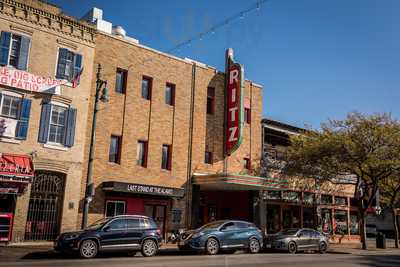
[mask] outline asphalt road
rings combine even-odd
[[[0,262],[1,267],[25,266],[34,267],[45,267],[49,266],[54,267],[74,267],[79,266],[114,267],[153,267],[162,266],[187,267],[208,266],[212,267],[221,266],[277,266],[281,267],[288,266],[302,267],[319,266],[327,267],[332,266],[338,267],[357,266],[377,266],[381,267],[392,266],[400,267],[400,254],[392,254],[378,253],[371,255],[331,254],[330,253],[322,255],[318,254],[300,254],[292,255],[284,253],[264,253],[255,255],[251,255],[242,253],[238,253],[231,255],[218,255],[214,256],[198,255],[184,255],[158,256],[150,258],[146,258],[138,255],[129,257],[125,254],[121,255],[102,255],[97,258],[89,260],[82,259],[72,256],[62,256],[60,255],[48,257],[44,255],[35,257],[27,257],[11,262]]]

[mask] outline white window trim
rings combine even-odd
[[[45,148],[57,150],[64,151],[68,151],[69,149],[69,148],[62,145],[58,143],[53,143],[50,142],[43,144],[44,149]]]
[[[0,137],[0,142],[10,143],[15,144],[20,144],[21,142],[22,141],[13,138],[7,137]]]
[[[68,47],[63,46],[59,46],[57,49],[56,62],[54,72],[54,77],[56,77],[57,73],[58,64],[59,54],[59,50],[62,48],[67,49],[69,51],[74,52],[72,53],[77,54],[76,50],[74,49],[72,49]],[[65,79],[62,80],[66,82],[61,85],[63,85],[68,87],[72,87],[73,86],[72,82],[69,81]],[[82,63],[83,65],[83,62]]]
[[[13,35],[22,36],[26,37],[30,39],[28,51],[27,62],[26,69],[21,71],[28,71],[29,67],[29,62],[31,46],[32,40],[31,36],[29,36],[22,34],[16,34],[12,32],[10,32],[11,34],[10,45],[8,53],[7,66],[8,67],[16,69],[18,69],[9,64],[11,52],[11,44]]]
[[[5,95],[6,96],[20,98],[22,101],[23,97],[23,94],[15,93],[16,92],[6,91],[3,90],[1,91],[0,92],[3,96]],[[3,106],[4,97],[2,97],[1,96],[0,105],[0,117],[3,116],[1,113]],[[17,118],[13,118],[14,120],[18,120],[18,115]],[[20,112],[20,110],[17,111]]]
[[[49,103],[51,106],[50,114],[49,127],[49,131],[47,136],[47,142],[42,146],[44,147],[52,149],[61,150],[65,151],[69,150],[69,148],[64,146],[62,143],[51,142],[49,141],[50,130],[51,118],[53,110],[53,106],[57,106],[67,108],[67,109],[71,107],[70,106],[66,104],[60,102],[54,101],[50,101]],[[66,127],[66,125],[63,126]]]
[[[124,215],[126,212],[125,213],[126,209],[126,201],[120,200],[106,200],[105,208],[104,212],[104,216],[107,217],[107,204],[110,203],[120,203],[124,204]],[[116,216],[115,213],[115,209],[114,211],[114,215],[112,216]]]

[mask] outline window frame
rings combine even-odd
[[[171,171],[172,167],[172,145],[164,144],[163,143],[162,147],[161,168],[163,170]],[[168,150],[167,151],[166,168],[164,168],[164,147],[167,147]]]
[[[251,108],[249,108],[245,107],[244,110],[244,119],[245,123],[249,124],[250,126],[251,122]]]
[[[127,70],[117,67],[116,70],[115,86],[114,91],[119,94],[126,94],[127,88],[127,82],[128,70]],[[117,88],[117,77],[118,73],[122,73],[122,85],[121,91],[118,91]]]
[[[247,170],[251,170],[251,159],[249,157],[245,157],[243,158],[244,162],[243,167]]]
[[[23,98],[23,96],[15,93],[13,93],[6,91],[0,91],[0,92],[2,95],[2,96],[0,100],[0,116],[3,117],[11,119],[18,120],[19,115]],[[11,116],[10,115],[12,105],[10,105],[9,109],[9,113],[10,114],[6,115],[2,113],[4,105],[4,99],[5,97],[9,97],[14,99],[18,99],[18,104],[16,113],[17,113],[15,117]],[[11,103],[12,104],[14,101],[11,102]]]
[[[115,203],[122,204],[120,203],[124,204],[124,214],[121,215],[127,214],[126,213],[126,208],[127,206],[126,201],[122,200],[116,200],[110,199],[106,199],[104,212],[104,216],[107,218],[108,218],[107,215],[107,207],[108,203]],[[110,216],[113,217],[118,215],[115,215],[116,209],[114,209],[114,215]]]
[[[170,106],[175,106],[175,99],[176,85],[172,83],[167,82],[165,86],[164,93],[164,100],[165,104],[169,105]],[[171,101],[169,102],[167,102],[167,90],[168,86],[171,90]]]
[[[151,101],[152,97],[153,78],[149,76],[143,75],[142,78],[141,91],[141,95],[142,99],[148,100]],[[147,98],[143,96],[143,82],[145,79],[148,83],[148,87],[147,90],[148,90],[147,94],[148,94]]]
[[[46,144],[61,146],[65,146],[63,145],[63,141],[66,127],[66,117],[64,114],[64,125],[62,125],[62,133],[63,131],[62,139],[60,142],[50,141],[50,138],[51,126],[54,125],[58,128],[59,127],[61,127],[61,125],[55,124],[52,123],[52,122],[54,107],[60,108],[64,109],[63,113],[64,112],[70,107],[66,105],[61,105],[57,103],[51,102],[50,101],[51,108],[50,113],[50,117],[49,122],[47,140]]]
[[[121,158],[122,140],[122,136],[120,135],[111,134],[110,140],[109,153],[108,162],[110,163],[117,164],[121,164]],[[118,143],[117,142],[116,148],[117,150],[115,156],[116,154],[116,161],[111,161],[111,146],[113,138],[116,138]]]
[[[207,164],[213,164],[213,152],[211,151],[206,150],[204,156],[204,163]],[[207,161],[207,159],[208,157],[209,161]],[[209,156],[207,157],[207,153]]]
[[[210,115],[213,115],[215,112],[215,88],[213,87],[207,87],[207,100],[206,113]]]
[[[137,152],[136,165],[139,166],[144,167],[142,168],[147,168],[148,149],[148,141],[142,140],[138,140],[137,143]],[[143,159],[139,159],[139,143],[143,144]],[[141,164],[140,165],[139,161],[143,160],[143,163]]]
[[[23,71],[28,71],[29,65],[30,52],[32,40],[31,36],[25,34],[21,34],[12,32],[9,32],[11,35],[9,46],[7,61],[7,63],[5,66],[11,67],[15,69],[21,70],[19,69],[18,68],[18,63],[20,56],[21,51],[21,47],[22,37],[28,38],[30,40],[28,50],[26,65],[26,69],[20,69]],[[12,47],[13,37],[15,36],[19,37],[19,44],[17,62],[17,66],[11,65],[10,62]]]

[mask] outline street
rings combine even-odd
[[[263,253],[254,255],[238,252],[232,255],[219,255],[215,256],[197,255],[180,255],[176,252],[170,253],[164,253],[164,255],[148,258],[142,257],[139,252],[134,256],[129,257],[125,254],[104,254],[95,259],[89,260],[80,259],[74,256],[51,253],[48,254],[44,252],[35,254],[28,255],[15,261],[0,262],[0,266],[5,266],[9,267],[16,266],[38,266],[42,267],[51,266],[55,266],[59,267],[66,266],[93,266],[100,267],[105,266],[109,267],[116,266],[122,267],[129,266],[192,266],[190,267],[199,266],[294,266],[298,267],[305,266],[338,266],[342,267],[349,266],[400,266],[400,253],[390,253],[383,251],[361,255],[356,255],[342,252],[338,253],[333,252],[322,255],[318,254],[301,253],[294,255],[283,253]]]

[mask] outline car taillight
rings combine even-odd
[[[156,230],[157,234],[161,236],[161,231],[162,230],[158,229]]]

